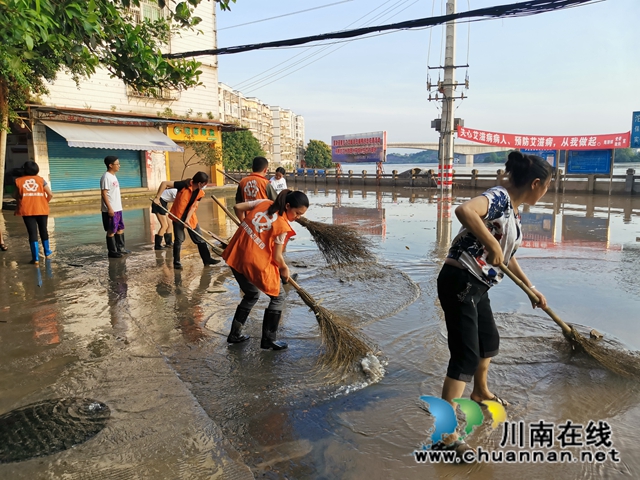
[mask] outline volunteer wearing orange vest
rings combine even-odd
[[[14,196],[18,203],[16,215],[22,216],[28,233],[32,257],[31,264],[39,264],[38,230],[43,244],[45,256],[49,257],[53,253],[50,249],[47,227],[49,208],[49,203],[53,196],[50,188],[45,180],[37,175],[40,169],[34,161],[26,161],[22,168],[24,175],[16,179],[16,189]]]
[[[283,253],[287,240],[296,233],[288,222],[296,220],[305,213],[309,205],[309,200],[303,192],[284,189],[274,201],[262,199],[236,204],[233,209],[242,223],[230,241],[222,256],[230,267],[244,295],[236,310],[227,342],[232,343],[242,343],[250,337],[242,334],[242,329],[251,310],[258,300],[261,291],[267,294],[271,300],[264,314],[260,348],[279,350],[287,348],[287,343],[275,341],[284,303],[284,291],[280,280],[287,282],[290,276],[289,269],[284,260]]]
[[[242,179],[239,183],[236,194],[236,204],[260,199],[265,199],[276,200],[277,193],[266,176],[268,168],[268,160],[263,157],[254,157],[252,167],[253,172],[249,176]]]
[[[168,188],[174,188],[178,190],[170,212],[189,226],[188,233],[193,242],[197,245],[199,253],[205,266],[215,265],[221,261],[211,258],[207,243],[192,231],[202,234],[195,213],[200,200],[204,197],[204,191],[209,179],[208,175],[204,172],[197,172],[192,179],[177,181],[162,181],[154,201],[157,205],[161,205],[160,200],[162,193]],[[185,239],[184,225],[172,217],[174,230],[173,257],[173,263],[174,269],[182,269],[180,258],[181,246]]]

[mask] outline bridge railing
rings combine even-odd
[[[437,173],[434,169],[425,171],[419,168],[415,168],[407,171],[377,174],[365,171],[357,172],[349,170],[338,176],[333,170],[322,170],[306,169],[302,172],[286,172],[285,177],[289,186],[299,185],[312,186],[341,186],[348,187],[369,186],[411,188],[438,188]],[[561,172],[553,178],[549,190],[561,192],[624,195],[640,194],[640,175],[636,175],[635,169],[628,169],[626,174],[618,174],[611,177],[607,175],[562,175]],[[469,173],[456,173],[454,168],[453,173],[453,187],[459,188],[487,189],[499,184],[504,180],[504,171],[499,169],[493,174],[480,174],[476,169]],[[248,171],[228,171],[229,175],[238,180],[252,173]]]

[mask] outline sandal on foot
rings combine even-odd
[[[485,401],[493,401],[498,403],[504,407],[508,407],[512,405],[509,402],[494,394],[494,398],[488,399],[481,401],[472,400],[482,406],[486,407],[487,406],[481,402]]]
[[[7,251],[8,249],[8,247],[3,243],[1,244],[0,245],[0,250],[3,251]]]

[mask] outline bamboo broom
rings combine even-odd
[[[549,306],[541,309],[543,309],[555,323],[559,325],[566,339],[569,341],[573,348],[583,351],[600,363],[603,367],[619,375],[627,378],[640,379],[640,357],[637,352],[623,352],[609,348],[584,337],[574,327],[567,324],[557,316]],[[529,297],[535,304],[539,304],[539,299],[531,289],[502,263],[500,266],[501,270],[519,286]]]
[[[312,221],[302,217],[296,221],[309,231],[318,248],[328,264],[333,265],[343,265],[360,261],[374,261],[374,256],[371,251],[372,245],[369,240],[361,236],[355,228],[344,225],[327,224],[322,222]],[[218,169],[225,177],[236,183],[240,182],[225,172]],[[212,194],[212,197],[225,211],[229,215],[228,211]]]

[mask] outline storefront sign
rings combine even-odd
[[[220,127],[214,126],[206,126],[183,124],[170,124],[167,128],[167,136],[173,140],[199,142],[215,142],[220,140]]]

